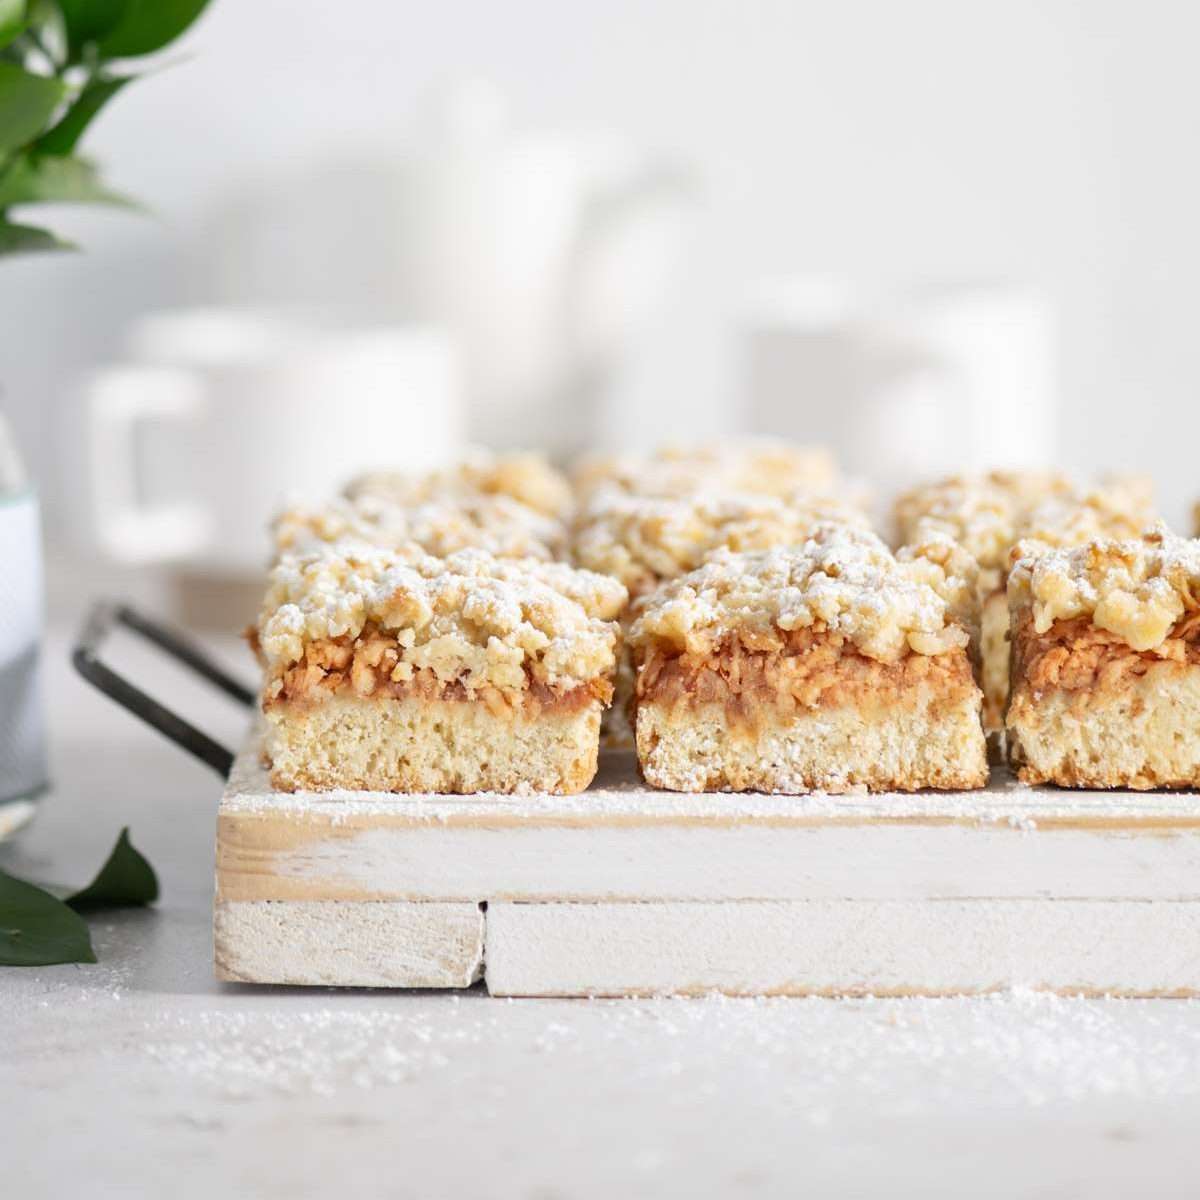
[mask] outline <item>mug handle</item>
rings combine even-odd
[[[204,509],[193,503],[157,504],[145,501],[140,494],[136,438],[138,425],[146,420],[192,423],[200,419],[206,404],[200,381],[184,370],[150,366],[125,366],[103,369],[92,376],[85,393],[85,415],[93,525],[98,545],[118,562],[135,565],[181,558],[202,551],[210,541],[211,523]]]

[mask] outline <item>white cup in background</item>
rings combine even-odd
[[[82,396],[88,456],[87,522],[98,549],[122,563],[181,562],[226,573],[260,571],[268,554],[267,523],[286,495],[321,497],[336,492],[354,473],[377,466],[422,470],[446,461],[462,442],[462,410],[457,363],[448,337],[430,326],[343,328],[269,311],[203,309],[153,314],[133,328],[128,342],[135,361],[97,369],[83,379]]]

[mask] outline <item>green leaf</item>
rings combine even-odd
[[[25,0],[0,0],[0,49],[7,45],[25,28],[26,18],[26,7]]]
[[[128,826],[121,831],[109,857],[91,884],[67,898],[66,903],[76,909],[146,905],[156,900],[159,894],[159,886],[155,872],[147,860],[130,842]]]
[[[80,157],[40,156],[26,153],[14,160],[7,171],[0,178],[0,211],[15,205],[38,203],[63,203],[102,204],[133,208],[134,201],[107,188],[102,182],[94,165],[89,161]]]
[[[181,35],[198,18],[210,0],[127,0],[122,18],[112,31],[99,40],[98,49],[105,58],[122,58],[143,56],[161,49]]]
[[[40,153],[52,155],[66,155],[71,153],[91,121],[105,104],[135,77],[128,76],[116,78],[100,79],[92,81],[84,88],[58,123],[34,142],[34,149]]]
[[[110,33],[122,19],[128,6],[129,0],[58,0],[66,32],[69,55],[74,60],[78,59],[83,46],[90,42],[98,41]]]
[[[94,963],[96,959],[86,922],[66,904],[41,888],[14,878],[0,870],[0,965],[31,966],[65,963]]]
[[[61,963],[94,963],[96,959],[86,924],[76,910],[151,904],[159,896],[159,885],[152,867],[130,842],[128,827],[123,828],[111,853],[92,883],[63,900],[42,888],[0,872],[0,965],[15,966],[46,965]],[[0,253],[5,229],[18,228],[0,223]]]
[[[49,231],[35,227],[11,223],[0,218],[0,256],[39,252],[69,250],[75,249],[74,245],[59,238]]]
[[[21,146],[38,135],[66,95],[66,85],[57,79],[32,74],[13,64],[0,62],[0,155]]]

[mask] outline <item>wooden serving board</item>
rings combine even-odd
[[[677,994],[959,994],[1023,985],[1065,993],[1200,996],[1200,793],[1089,793],[1022,787],[1000,771],[984,792],[799,797],[670,793],[646,789],[630,755],[609,756],[592,788],[581,796],[404,796],[376,793],[278,793],[271,791],[254,734],[236,761],[218,813],[215,951],[219,978],[252,983],[462,988],[482,977],[492,994],[545,996]]]

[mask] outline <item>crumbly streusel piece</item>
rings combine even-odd
[[[355,542],[384,547],[399,547],[411,542],[435,557],[444,557],[464,549],[480,549],[500,558],[564,559],[567,551],[567,531],[565,523],[506,495],[480,493],[451,498],[436,498],[406,506],[368,494],[353,500],[339,498],[317,507],[294,505],[278,515],[273,527],[277,555],[310,553],[327,544]]]
[[[393,550],[362,546],[281,559],[274,569],[255,635],[266,672],[263,700],[273,784],[288,791],[296,788],[450,792],[535,790],[582,791],[595,773],[600,713],[610,697],[619,629],[613,620],[628,598],[624,588],[614,580],[559,564],[530,560],[501,560],[480,551],[464,551],[439,560],[410,545]]]
[[[986,752],[980,717],[981,696],[967,654],[969,635],[948,613],[946,600],[932,584],[941,569],[933,557],[903,563],[871,532],[842,525],[819,525],[803,545],[755,553],[719,553],[700,569],[663,586],[646,601],[628,636],[637,670],[635,721],[639,762],[649,783],[675,790],[843,791],[858,785],[881,791],[982,787],[987,779]]]
[[[1110,483],[1049,498],[1025,513],[1017,528],[1018,557],[1027,557],[1045,550],[1078,547],[1098,538],[1119,539],[1136,539],[1155,524],[1157,517],[1147,491],[1141,487],[1127,487],[1119,483]]]
[[[1022,533],[1022,525],[1030,513],[1053,498],[1071,496],[1077,489],[1070,479],[1058,473],[1044,471],[994,471],[979,475],[958,475],[910,489],[896,498],[893,513],[898,545],[903,545],[936,531],[955,540],[976,559],[982,572],[990,573],[983,586],[1001,583],[1009,552]]]
[[[958,476],[911,490],[897,499],[894,516],[901,545],[921,545],[936,537],[949,537],[978,561],[974,622],[980,631],[985,727],[995,733],[1001,729],[1009,684],[1008,612],[1004,584],[1015,545],[1023,543],[1025,552],[1080,544],[1096,536],[1135,537],[1154,520],[1150,486],[1140,478],[1112,479],[1099,486],[1084,489],[1059,473],[1039,471],[995,471],[979,476]]]
[[[680,497],[707,490],[786,496],[798,491],[829,492],[839,484],[839,471],[833,455],[826,447],[797,445],[780,439],[763,437],[740,437],[691,446],[664,446],[648,454],[591,455],[581,459],[572,468],[571,477],[580,498],[585,500],[600,487],[611,488],[643,496]]]
[[[1160,528],[1136,540],[1096,539],[1074,549],[1045,550],[1016,560],[1009,577],[1008,592],[1013,647],[1012,694],[1007,717],[1010,756],[1023,781],[1077,787],[1141,789],[1200,786],[1200,541],[1177,537]]]
[[[977,647],[979,635],[977,602],[979,566],[975,558],[954,540],[932,530],[923,540],[912,542],[896,551],[897,561],[903,563],[913,576],[933,589],[945,603],[949,619],[964,628],[970,636],[972,645]]]
[[[868,529],[869,522],[862,511],[837,498],[802,492],[779,496],[707,488],[687,496],[645,496],[606,486],[594,492],[577,517],[573,539],[574,558],[581,566],[619,578],[634,598],[646,594],[664,580],[673,579],[699,567],[717,550],[752,551],[804,542],[817,524],[836,522]]]
[[[565,520],[574,507],[574,495],[568,479],[542,455],[532,452],[493,453],[482,449],[473,449],[457,462],[442,469],[426,473],[378,471],[362,475],[347,486],[346,493],[350,499],[372,496],[403,506],[414,506],[431,500],[470,497],[478,494],[507,496],[540,513]]]

